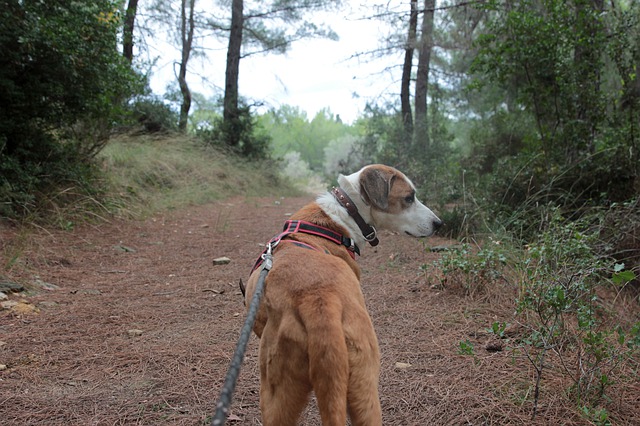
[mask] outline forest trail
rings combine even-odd
[[[28,284],[26,292],[9,296],[20,305],[0,311],[0,364],[7,366],[0,374],[0,418],[5,425],[203,425],[211,418],[245,315],[237,281],[246,278],[264,243],[279,232],[288,216],[313,198],[238,198],[156,215],[144,221],[120,221],[94,226],[85,225],[72,231],[42,231],[31,236],[29,244],[15,258],[26,267],[11,279]],[[378,248],[365,247],[359,262],[363,271],[363,291],[379,338],[382,357],[380,388],[384,425],[551,424],[560,417],[567,424],[586,424],[549,391],[542,390],[536,423],[531,422],[533,371],[526,359],[484,349],[491,337],[484,330],[497,320],[505,321],[505,307],[484,298],[473,299],[441,287],[421,266],[431,264],[439,255],[424,248],[453,242],[437,237],[420,241],[383,232]],[[260,425],[257,338],[252,335],[227,424]],[[1,249],[10,250],[11,242],[20,237],[13,228],[0,227]],[[304,425],[320,425],[313,400],[300,423]],[[474,346],[473,356],[459,354],[461,341]],[[230,264],[214,266],[212,260],[224,256],[231,258]]]

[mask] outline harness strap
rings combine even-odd
[[[290,220],[285,222],[283,233],[294,233],[299,232],[323,237],[339,245],[343,245],[351,252],[360,255],[360,251],[353,239],[344,236],[332,230],[309,222],[297,220]]]
[[[355,254],[360,255],[360,251],[353,239],[344,236],[330,229],[306,221],[296,220],[289,220],[284,223],[283,231],[278,235],[271,239],[262,254],[266,253],[269,248],[273,249],[282,241],[290,242],[288,240],[282,239],[291,234],[298,233],[303,233],[322,237],[331,241],[338,245],[342,245],[346,247],[351,257],[355,259]],[[316,248],[308,244],[296,241],[290,241],[300,247],[317,250]],[[252,273],[262,264],[263,260],[261,255],[256,261],[251,271]]]

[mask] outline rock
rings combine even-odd
[[[10,310],[11,309],[19,303],[16,301],[4,301],[6,302],[1,302],[0,305],[1,308],[4,309]]]
[[[3,301],[8,299],[8,297],[4,292],[0,292],[0,301]]]
[[[144,333],[143,330],[137,329],[131,329],[127,331],[127,332],[130,337],[138,337],[142,335]]]
[[[472,331],[468,333],[468,336],[474,338],[485,337],[489,335],[492,331],[485,328],[482,328],[475,331]]]
[[[58,303],[53,301],[42,301],[38,303],[39,308],[40,307],[46,308],[50,308],[58,306]]]
[[[10,310],[16,314],[37,314],[40,310],[32,304],[24,300],[16,302],[17,301],[7,301],[0,303],[0,306],[4,309]]]
[[[412,366],[410,363],[398,362],[395,363],[395,364],[395,368],[398,369],[406,369]]]
[[[511,338],[520,336],[526,332],[526,331],[525,327],[519,324],[511,324],[506,327],[503,333],[502,333],[504,337],[509,337]]]
[[[136,251],[135,249],[122,245],[115,245],[114,248],[115,249],[118,251],[124,252],[128,252],[135,253]]]
[[[25,290],[23,286],[17,283],[12,282],[8,281],[0,281],[0,292],[21,292]]]
[[[49,259],[45,262],[50,265],[60,266],[64,267],[68,267],[72,265],[71,261],[65,258],[59,257],[55,258]]]
[[[0,371],[5,371],[7,368],[8,367],[4,364],[0,364]]]
[[[60,289],[60,287],[56,285],[49,283],[45,282],[38,278],[34,279],[34,284],[39,287],[43,289],[43,290],[52,291]]]
[[[39,313],[39,309],[35,306],[32,304],[25,301],[20,301],[12,310],[13,312],[19,314],[35,314]]]
[[[231,261],[232,260],[227,257],[220,257],[213,260],[213,265],[215,266],[229,264]]]

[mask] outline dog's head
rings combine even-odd
[[[378,229],[385,229],[416,237],[426,237],[431,235],[442,225],[442,221],[427,207],[417,199],[415,187],[411,181],[401,172],[394,168],[382,165],[370,165],[353,174],[344,177],[353,188],[357,189],[364,203],[370,207],[371,224]]]

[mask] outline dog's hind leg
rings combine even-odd
[[[308,403],[311,387],[304,388],[291,381],[285,386],[272,387],[262,376],[260,396],[260,404],[262,416],[262,421],[264,426],[296,426],[300,415]]]
[[[378,426],[382,425],[381,410],[378,392],[378,386],[380,367],[380,358],[377,340],[371,321],[365,311],[360,320],[353,322],[359,325],[356,330],[351,329],[347,339],[347,345],[349,349],[349,364],[350,368],[348,398],[348,410],[352,426]]]
[[[309,375],[317,400],[323,426],[345,426],[347,417],[346,405],[349,370],[347,348],[342,327],[342,305],[339,299],[329,294],[310,296],[300,304],[300,315],[308,335]]]
[[[289,316],[276,315],[272,313],[269,318],[260,341],[259,355],[261,379],[260,398],[263,426],[295,426],[300,415],[306,406],[312,389],[308,376],[309,367],[303,330],[301,325]]]
[[[378,392],[378,373],[371,371],[363,371],[357,366],[352,368],[349,382],[348,403],[349,416],[353,426],[382,426],[381,413],[381,409]]]

